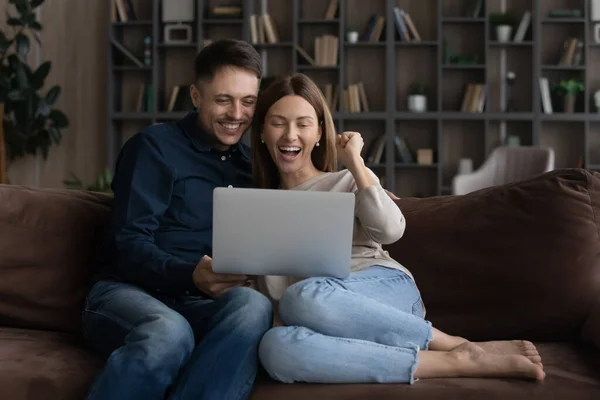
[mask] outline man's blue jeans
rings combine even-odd
[[[425,320],[422,300],[414,281],[402,271],[378,266],[374,266],[352,274],[346,279],[324,278],[312,278],[303,280],[289,287],[280,299],[279,310],[281,319],[287,326],[275,327],[268,331],[262,339],[259,349],[261,362],[271,377],[282,382],[345,383],[413,383],[420,350],[427,350],[432,337],[431,323]]]
[[[83,317],[83,327],[85,339],[94,348],[108,357],[105,367],[97,377],[88,395],[87,400],[160,400],[165,399],[174,400],[187,399],[202,400],[245,399],[249,397],[258,369],[258,342],[272,324],[272,309],[270,301],[263,295],[251,288],[235,288],[215,300],[198,297],[187,297],[177,298],[152,295],[136,286],[120,282],[105,280],[95,284],[87,297]]]

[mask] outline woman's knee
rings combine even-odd
[[[273,379],[286,383],[291,383],[296,381],[297,372],[302,369],[303,360],[302,338],[307,335],[309,331],[306,328],[293,326],[287,326],[283,327],[275,327],[266,332],[259,345],[259,358],[263,367]]]
[[[333,310],[325,305],[327,295],[332,293],[335,289],[326,279],[320,278],[310,278],[305,280],[298,282],[288,287],[282,296],[279,303],[279,313],[282,320],[288,325],[313,326],[313,322],[326,321]]]

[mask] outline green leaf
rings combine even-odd
[[[44,85],[45,80],[50,72],[51,66],[51,61],[46,61],[39,66],[37,70],[33,73],[32,80],[32,86],[37,89],[41,89]]]
[[[26,3],[20,3],[15,5],[15,6],[17,10],[21,15],[26,14],[29,12],[30,8],[29,9],[29,4],[25,2]]]
[[[42,30],[42,26],[39,22],[35,21],[33,21],[28,24],[31,29],[34,30],[38,31]],[[38,41],[39,43],[39,37],[37,37]]]
[[[21,85],[20,77],[18,76],[20,71],[24,74],[26,74],[25,73],[22,66],[23,62],[20,59],[18,55],[14,54],[10,54],[8,57],[8,65],[10,69],[11,73],[11,75],[14,74],[17,79],[16,84]],[[25,85],[23,86],[28,86],[27,83],[27,79],[25,79]],[[26,78],[25,76],[22,77]]]
[[[20,101],[24,101],[26,98],[26,91],[17,89],[14,89],[7,92],[7,99],[14,102]]]
[[[38,116],[42,116],[44,120],[50,115],[51,109],[49,105],[47,103],[45,99],[40,99],[37,106],[36,117]]]
[[[34,9],[38,7],[43,4],[45,0],[31,0],[30,5],[32,9]]]
[[[56,109],[54,109],[49,113],[49,118],[53,121],[55,126],[62,129],[68,127],[69,123],[68,119],[65,114],[61,111]]]
[[[59,144],[62,138],[62,135],[60,129],[55,126],[51,126],[49,129],[50,135],[55,144]]]
[[[61,92],[61,87],[57,85],[54,85],[48,92],[46,96],[46,103],[50,106],[54,105],[56,102]]]
[[[29,52],[30,47],[30,43],[29,38],[25,35],[21,33],[16,36],[16,48],[18,52],[21,56],[24,61],[26,59]]]
[[[10,26],[23,26],[24,24],[20,19],[12,17],[13,18],[9,18],[6,23]]]

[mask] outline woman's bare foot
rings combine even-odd
[[[542,367],[541,358],[534,344],[528,341],[518,340],[511,341],[501,341],[473,342],[488,353],[499,355],[522,355],[526,357],[534,363]],[[465,343],[469,342],[468,340],[459,336],[455,336],[449,335],[433,327],[432,340],[429,345],[429,350],[442,351],[450,351]]]
[[[541,368],[526,357],[521,355],[499,355],[487,352],[472,342],[465,342],[449,352],[431,351],[423,351],[419,353],[419,362],[415,374],[415,378],[469,377],[521,378],[522,379],[541,380],[545,379],[545,374]]]
[[[526,357],[534,363],[542,367],[541,358],[535,345],[529,341],[519,340],[514,340],[510,341],[499,341],[477,342],[473,342],[488,353],[499,355],[522,355]]]

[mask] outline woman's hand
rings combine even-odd
[[[364,162],[361,156],[361,152],[364,145],[364,142],[360,133],[358,132],[347,131],[337,135],[336,140],[336,147],[339,161],[350,170],[364,163]]]
[[[377,183],[367,169],[361,154],[364,142],[360,133],[348,131],[336,136],[336,147],[339,161],[351,172],[356,182],[357,188],[360,191],[370,186],[376,185]]]

